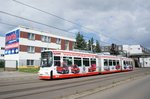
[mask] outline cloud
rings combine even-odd
[[[93,37],[98,38],[104,42],[110,43],[125,44],[140,44],[148,48],[150,48],[150,41],[149,37],[150,33],[150,19],[149,21],[150,15],[150,0],[135,0],[131,2],[130,0],[75,0],[41,0],[43,1],[37,0],[18,0],[20,1],[33,6],[40,9],[56,15],[66,19],[70,20],[75,23],[80,24],[78,25],[72,24],[63,20],[38,11],[28,7],[22,5],[17,3],[12,0],[6,0],[1,2],[1,6],[0,7],[1,11],[9,12],[10,13],[33,20],[57,27],[74,33],[80,31],[85,33],[91,37],[93,32]],[[30,22],[20,19],[5,15],[0,13],[0,22],[5,22],[10,24],[19,25],[25,25],[25,26],[37,28],[44,31],[49,31],[54,33],[61,34],[66,36],[69,35],[73,35],[70,33],[68,33],[48,27]],[[7,31],[8,31],[15,27],[4,25],[5,24],[0,24],[1,25],[0,29],[0,33],[3,34]],[[97,34],[97,37],[95,37],[95,34]],[[79,26],[81,25],[85,27],[83,27]]]

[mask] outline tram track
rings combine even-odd
[[[29,79],[25,80],[27,79],[21,79],[26,81],[22,81],[18,80],[17,82],[15,81],[16,82],[12,82],[12,80],[9,82],[4,81],[6,82],[0,82],[0,87],[7,86],[19,85],[23,84],[36,83],[43,83],[43,81],[50,81],[61,80],[63,79],[48,80],[44,80],[34,79]],[[107,77],[107,74],[104,76],[101,74],[97,75],[94,75],[93,77],[95,78],[91,78],[87,80],[90,80],[99,79],[99,76],[103,76],[100,78],[106,78]],[[77,78],[66,78],[62,80],[72,79],[78,79],[79,77],[75,77]],[[112,73],[114,74],[109,74],[108,76],[111,77],[109,76],[113,76],[118,73]],[[137,72],[141,70],[137,70],[135,71],[129,71],[132,72]],[[120,72],[119,73],[121,76],[122,74],[123,73],[124,75],[124,72]],[[81,77],[81,78],[85,79],[83,78],[87,78],[85,77]],[[92,77],[92,76],[88,76],[88,77]],[[96,77],[94,77],[94,76],[95,76]],[[15,79],[14,78],[14,80],[15,80]]]
[[[80,81],[76,81],[68,82],[69,83],[63,82],[66,84],[72,83],[76,83],[80,82],[85,81],[95,80],[96,78],[96,80],[100,78],[101,79],[103,79],[104,77],[104,79],[108,77],[113,77],[113,76],[117,77],[115,75],[119,74],[120,75],[124,75],[126,73],[130,73],[128,72],[120,72],[122,73],[118,73],[106,75],[100,75],[90,76],[88,77],[93,77],[95,78],[90,78],[85,80],[83,79],[87,77],[81,77]],[[45,80],[44,81],[44,82],[43,81],[43,80],[38,80],[34,81],[36,80],[31,81],[33,80],[28,80],[28,82],[26,81],[27,82],[22,82],[22,81],[18,83],[19,82],[12,84],[12,82],[8,84],[4,83],[6,84],[1,84],[0,87],[9,86],[17,85],[21,85],[24,84],[22,85],[26,84],[37,83],[48,83],[47,82],[49,82],[50,80],[46,80],[46,82],[45,82]],[[79,79],[77,78],[69,78],[67,79],[60,79],[52,80],[51,81],[59,81],[64,80],[75,79]],[[141,70],[136,70],[138,71],[129,71],[135,73]],[[60,83],[60,85],[62,84],[64,83]],[[43,87],[45,86],[40,86]],[[101,76],[103,77],[100,77]]]
[[[28,88],[20,89],[12,90],[8,91],[0,92],[0,95],[4,96],[15,93],[19,93],[23,92],[34,91],[34,92],[24,94],[16,95],[10,95],[10,97],[6,98],[3,99],[11,99],[16,97],[20,97],[30,95],[42,93],[55,91],[59,90],[63,90],[68,88],[72,88],[86,85],[91,84],[93,84],[105,81],[111,80],[115,78],[121,78],[121,79],[125,77],[125,78],[128,77],[132,77],[129,75],[133,74],[135,74],[131,76],[134,76],[144,74],[142,71],[142,73],[137,70],[138,71],[134,71],[126,73],[118,73],[118,75],[111,75],[104,77],[106,76],[102,77],[98,77],[100,76],[94,78],[83,80],[77,81],[65,82],[56,84],[48,85],[41,86],[37,87]],[[68,80],[69,79],[65,80],[68,81]],[[60,81],[62,80],[57,80]]]
[[[29,80],[21,81],[17,81],[17,83],[15,82],[0,82],[0,87],[7,86],[19,85],[23,84],[36,83],[43,82],[37,79],[33,79],[35,80]]]

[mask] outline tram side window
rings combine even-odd
[[[133,62],[131,60],[130,63],[131,61],[131,66],[133,66]]]
[[[61,64],[60,60],[60,56],[54,56],[54,66],[60,66]]]
[[[131,61],[129,61],[129,65],[131,65]]]
[[[96,65],[96,59],[95,58],[91,58],[91,65],[94,64]]]
[[[130,61],[127,61],[127,64],[130,65]]]
[[[131,61],[129,61],[129,65],[131,65]]]
[[[89,66],[89,58],[83,58],[83,65],[88,66]]]
[[[120,65],[119,60],[117,60],[117,65]]]
[[[125,60],[124,62],[123,62],[125,66],[126,64]]]
[[[109,66],[112,66],[112,60],[109,60]]]
[[[66,62],[67,64],[67,66],[72,66],[72,57],[63,57],[63,62]]]
[[[126,61],[126,65],[129,65],[128,61]]]
[[[132,61],[130,61],[130,65],[132,65]]]
[[[113,66],[116,66],[116,60],[113,60]]]
[[[130,65],[130,61],[128,61],[128,65]]]
[[[104,66],[108,66],[108,62],[105,58],[104,61]]]
[[[75,57],[74,58],[74,64],[78,65],[76,66],[81,66],[81,58]]]

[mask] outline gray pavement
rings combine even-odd
[[[19,78],[32,77],[37,77],[37,74],[35,73],[27,73],[15,71],[1,71],[0,74],[0,80],[9,79],[15,79]]]
[[[126,83],[121,86],[118,86],[104,91],[98,92],[94,94],[88,95],[84,97],[78,98],[79,99],[150,99],[150,75],[146,75],[148,76],[145,76],[139,79],[135,80],[131,82]]]
[[[4,70],[4,68],[0,68],[0,72],[3,72]]]
[[[87,94],[83,95],[89,99],[93,98],[94,99],[101,99],[101,96],[94,95],[97,93],[99,94],[97,95],[102,94],[98,92],[99,90],[93,93],[93,92],[93,90],[101,88],[114,89],[112,88],[106,87],[109,85],[117,84],[117,82],[123,82],[129,79],[138,78],[136,77],[145,78],[142,76],[150,75],[150,69],[146,68],[140,68],[142,69],[137,69],[133,71],[127,72],[118,73],[106,75],[101,75],[85,77],[70,79],[50,80],[41,80],[37,79],[37,74],[24,73],[20,72],[4,72],[0,73],[1,74],[8,78],[18,78],[14,80],[4,80],[4,81],[0,79],[0,99],[54,99],[58,98],[61,99],[63,98],[68,99],[72,99],[74,98],[73,97],[69,98],[68,97],[76,94],[80,94],[90,92],[92,92],[92,93]],[[119,85],[123,85],[123,86],[131,82],[129,80],[126,84],[122,84],[122,83]],[[123,98],[126,99],[133,99],[131,98]],[[149,86],[147,90],[150,89]],[[74,99],[78,98],[75,97]],[[91,95],[93,95],[95,96],[91,96]],[[104,92],[106,91],[105,89]],[[108,98],[103,98],[106,99]],[[145,98],[140,98],[143,99]]]

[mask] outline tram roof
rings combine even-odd
[[[94,53],[82,52],[76,51],[62,50],[46,50],[44,52],[52,51],[52,52],[56,54],[54,55],[61,55],[62,52],[64,54],[62,55],[71,56],[75,56],[88,57],[94,57],[97,58],[95,57],[104,58],[121,58],[125,60],[130,59],[126,57],[118,56],[111,55],[100,53]]]

